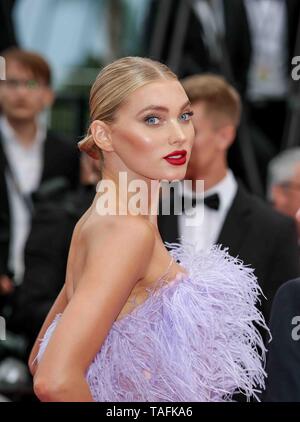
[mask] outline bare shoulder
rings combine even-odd
[[[154,244],[155,236],[154,228],[151,223],[146,220],[139,217],[129,216],[108,216],[102,218],[101,224],[95,220],[84,227],[82,235],[85,242],[87,242],[92,248],[95,244],[99,246],[102,242],[106,243],[109,238],[123,242],[127,240],[132,243],[134,241],[145,246],[150,246]]]
[[[76,271],[76,285],[71,299],[67,306],[39,365],[39,373],[54,373],[54,380],[60,373],[73,374],[74,368],[78,368],[84,374],[105,340],[114,322],[124,307],[135,285],[145,274],[152,257],[152,250],[155,239],[155,231],[151,224],[139,218],[124,216],[120,218],[95,218],[86,220],[85,224],[79,227],[79,239],[77,250],[76,261],[84,254],[83,263],[80,270]],[[81,314],[85,318],[77,318]]]
[[[129,216],[106,216],[101,218],[101,223],[95,219],[90,224],[86,224],[82,231],[82,244],[84,247],[86,257],[85,262],[85,266],[103,266],[105,263],[105,272],[109,271],[109,267],[117,262],[119,267],[130,270],[130,266],[134,263],[136,269],[140,268],[140,272],[135,275],[142,277],[151,259],[155,241],[155,230],[151,223],[144,219],[139,217]]]

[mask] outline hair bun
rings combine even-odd
[[[93,159],[98,160],[101,158],[101,152],[95,143],[92,135],[93,134],[89,134],[83,139],[77,143],[79,150],[84,152],[86,153],[93,158]]]

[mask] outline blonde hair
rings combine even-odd
[[[166,65],[148,58],[136,57],[125,57],[115,61],[103,68],[97,77],[91,89],[89,102],[90,116],[90,124],[95,120],[100,120],[108,124],[114,122],[118,110],[131,93],[137,89],[149,83],[162,79],[177,79],[177,77]],[[79,142],[78,146],[80,150],[85,152],[95,159],[103,161],[103,154],[101,150],[95,143],[89,126],[88,131],[84,139]]]
[[[200,75],[196,75],[188,77],[181,81],[187,95],[192,103],[199,101],[204,102],[205,104],[206,111],[213,114],[224,117],[232,124],[236,127],[239,125],[241,113],[241,103],[240,96],[234,87],[229,84],[224,78],[213,74],[204,74]]]

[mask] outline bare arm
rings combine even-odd
[[[31,374],[34,376],[37,368],[37,363],[38,362],[34,361],[39,349],[39,339],[42,339],[48,327],[58,313],[62,313],[67,305],[67,300],[65,290],[65,284],[56,299],[45,320],[35,342],[29,357],[28,363]]]
[[[50,401],[92,401],[92,397],[85,379],[85,373],[93,359],[101,347],[112,325],[125,304],[136,282],[143,277],[150,261],[154,244],[154,233],[149,224],[136,218],[127,218],[112,225],[107,235],[103,235],[96,228],[88,239],[85,247],[87,252],[83,271],[72,299],[67,306],[54,332],[36,372],[34,387],[36,393],[41,400]]]

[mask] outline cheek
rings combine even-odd
[[[138,157],[148,159],[157,150],[158,144],[154,135],[144,134],[146,133],[141,134],[140,131],[134,130],[129,131],[123,131],[118,133],[117,140],[115,144],[115,149],[118,154],[120,154],[121,158],[123,157],[127,159]]]
[[[300,196],[297,192],[296,194],[292,195],[291,202],[292,203],[294,208],[297,209],[295,208],[299,208],[300,204]]]
[[[280,211],[285,213],[289,213],[290,212],[291,204],[291,198],[289,198],[289,196],[284,193],[279,193],[279,194],[275,196],[274,201],[276,208]]]
[[[273,195],[274,201],[277,206],[282,207],[287,203],[287,197],[285,193],[280,191],[273,193]]]
[[[278,195],[279,194],[274,194],[272,198],[274,205],[277,209],[281,209],[279,208],[283,207],[284,202],[282,196]]]
[[[132,133],[128,138],[128,142],[134,150],[138,153],[148,153],[153,152],[155,145],[155,143],[152,137],[138,134],[136,133]]]
[[[190,148],[192,148],[194,146],[195,142],[195,131],[193,126],[191,125],[187,127],[186,133],[186,137]]]
[[[10,93],[5,90],[3,90],[3,91],[0,95],[0,100],[4,107],[7,105],[9,105],[13,102],[14,96],[10,94]]]
[[[34,97],[35,96],[30,97],[30,96],[26,99],[28,99],[27,104],[30,108],[37,111],[42,109],[43,107],[44,109],[44,103],[45,105],[44,99],[42,96],[38,96]]]
[[[202,133],[202,134],[197,136],[195,139],[194,145],[194,149],[198,152],[206,155],[215,152],[216,148],[216,144],[214,141],[213,137],[206,133]]]

